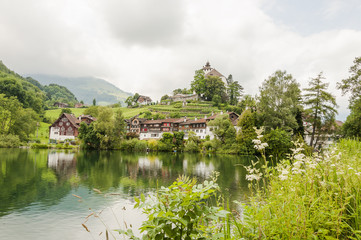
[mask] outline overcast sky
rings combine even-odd
[[[355,58],[361,56],[361,1],[357,0],[215,0],[77,0],[0,0],[0,59],[10,68],[21,74],[51,74],[65,76],[95,76],[107,80],[123,90],[150,96],[155,100],[177,88],[189,87],[194,75],[194,71],[202,67],[208,59],[212,66],[227,77],[230,73],[244,88],[246,94],[256,95],[263,80],[279,69],[291,73],[303,87],[307,87],[308,81],[322,71],[330,85],[329,89],[336,96],[339,107],[339,119],[344,120],[348,114],[348,97],[341,97],[341,93],[334,88],[337,82],[349,76],[348,70]]]

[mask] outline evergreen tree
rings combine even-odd
[[[310,107],[307,109],[308,115],[308,119],[312,124],[312,130],[310,143],[309,143],[311,147],[315,147],[318,141],[314,141],[316,136],[321,134],[321,129],[323,125],[327,120],[334,119],[334,117],[337,112],[336,108],[337,106],[336,101],[334,96],[326,91],[328,87],[328,83],[323,83],[322,81],[324,78],[320,72],[317,77],[312,79],[309,83],[309,88],[303,89],[308,92],[304,96],[305,99],[304,104]]]

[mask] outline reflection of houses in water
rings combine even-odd
[[[210,162],[211,163],[207,164],[204,162],[199,162],[194,166],[193,173],[198,176],[206,178],[210,175],[212,174],[212,173],[215,169],[214,165]]]
[[[74,153],[70,153],[60,152],[53,151],[48,153],[48,167],[54,169],[58,175],[59,174],[61,176],[72,175],[72,173],[76,172],[76,160],[75,155]]]
[[[162,161],[158,161],[160,160],[157,158],[151,161],[146,157],[140,157],[138,161],[138,164],[140,169],[151,170],[157,170],[162,168]]]

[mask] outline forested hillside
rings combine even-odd
[[[25,108],[30,108],[34,109],[38,114],[45,108],[52,107],[55,102],[61,102],[69,104],[71,106],[78,102],[76,98],[73,93],[69,91],[66,87],[56,84],[42,85],[36,80],[30,77],[25,78],[21,76],[13,71],[9,69],[0,61],[0,93],[4,94],[8,97],[12,96],[16,96],[18,100],[22,103]]]

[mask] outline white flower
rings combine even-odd
[[[248,181],[257,180],[257,181],[261,178],[262,174],[263,173],[257,173],[259,174],[254,174],[246,175],[246,178]]]
[[[303,153],[301,153],[296,155],[293,157],[297,160],[303,160],[305,156]]]

